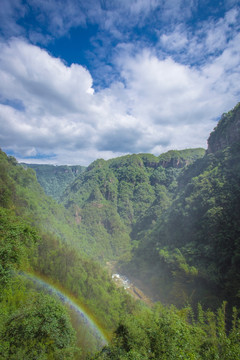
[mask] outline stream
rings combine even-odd
[[[137,300],[140,300],[146,303],[147,305],[152,306],[153,306],[153,301],[144,294],[142,290],[135,286],[133,282],[130,281],[127,277],[127,276],[117,273],[113,273],[115,274],[112,274],[112,279],[116,284],[117,286],[122,287]]]

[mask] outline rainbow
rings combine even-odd
[[[52,280],[47,277],[35,272],[22,272],[18,274],[23,276],[32,282],[39,285],[45,289],[50,293],[54,294],[65,304],[66,304],[76,312],[81,318],[88,327],[89,329],[99,341],[102,346],[107,345],[110,339],[110,335],[103,328],[90,312],[85,305],[81,303],[78,299],[65,289],[59,284],[59,285],[54,284]]]

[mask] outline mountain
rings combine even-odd
[[[83,306],[87,314],[91,314],[90,318],[107,338],[117,325],[123,315],[129,314],[136,308],[133,300],[121,289],[117,289],[108,273],[98,264],[88,257],[80,248],[81,238],[75,221],[64,207],[47,196],[37,181],[35,173],[32,169],[26,169],[17,163],[16,159],[8,156],[0,150],[0,340],[0,359],[15,359],[85,359],[87,355],[99,349],[99,340],[87,329],[85,320],[65,304],[75,301],[79,313],[79,306]],[[64,306],[58,298],[64,300]],[[60,294],[57,298],[56,293]]]
[[[47,195],[52,196],[55,200],[59,200],[62,194],[68,185],[73,182],[78,175],[85,170],[84,166],[77,165],[73,166],[62,165],[60,166],[36,164],[29,164],[21,163],[26,168],[32,168],[36,173],[37,179]]]
[[[176,188],[176,180],[183,168],[204,155],[205,149],[190,149],[181,151],[171,151],[158,157],[148,154],[129,155],[106,161],[102,159],[96,160],[67,187],[61,198],[61,203],[72,213],[80,227],[84,227],[87,233],[93,237],[92,248],[100,261],[104,261],[108,258],[126,260],[130,258],[132,247],[139,231],[151,225],[168,205]]]
[[[219,124],[209,138],[208,142],[209,146],[206,155],[189,166],[179,175],[178,182],[172,202],[165,212],[159,217],[151,231],[142,231],[139,246],[134,252],[131,262],[124,264],[124,270],[130,276],[140,279],[149,292],[157,299],[169,303],[174,303],[180,306],[190,302],[195,304],[199,301],[206,306],[214,307],[219,305],[223,299],[228,301],[231,305],[240,305],[239,299],[240,277],[240,169],[240,139],[238,130],[240,103],[233,110],[223,116]]]
[[[59,199],[74,222],[72,229],[76,229],[81,240],[73,240],[85,253],[103,264],[108,260],[115,260],[125,273],[140,285],[156,299],[168,303],[174,303],[181,306],[188,302],[196,303],[200,301],[208,306],[219,305],[224,298],[233,304],[238,304],[238,294],[237,289],[239,282],[237,269],[239,248],[238,233],[239,162],[238,147],[240,134],[239,130],[240,104],[223,116],[209,138],[207,153],[202,149],[191,149],[179,151],[170,151],[157,157],[150,154],[134,154],[106,161],[102,159],[94,161],[69,184]]]
[[[60,197],[61,205],[46,195],[38,182],[34,171],[21,165],[13,158],[0,151],[0,358],[4,360],[25,359],[115,360],[156,359],[170,360],[191,359],[219,359],[234,360],[240,357],[240,326],[238,310],[232,305],[239,306],[240,261],[240,143],[236,128],[239,120],[239,105],[223,117],[209,139],[209,147],[207,153],[202,149],[171,151],[158,157],[148,154],[129,155],[106,161],[99,159],[92,163],[69,184]],[[108,260],[118,261],[118,268],[132,279],[139,282],[155,299],[178,306],[166,307],[158,303],[151,308],[129,296],[123,288],[117,288],[108,273],[100,266]],[[82,319],[81,307],[85,309],[85,313],[105,340],[105,346],[93,332],[86,327],[86,318]],[[224,133],[221,129],[224,122]]]

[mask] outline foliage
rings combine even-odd
[[[178,360],[176,359],[202,360],[206,359],[215,360],[219,359],[232,360],[239,358],[240,354],[240,344],[239,339],[240,321],[237,317],[236,308],[234,312],[231,331],[227,332],[225,318],[225,304],[219,309],[216,315],[210,311],[204,312],[199,304],[198,317],[196,321],[192,315],[192,309],[188,308],[178,311],[173,307],[167,309],[158,303],[153,311],[146,309],[127,317],[119,325],[115,332],[115,335],[110,345],[90,359],[98,360],[119,359],[137,360],[135,359]],[[192,318],[192,324],[190,324],[190,318]]]
[[[33,264],[34,268],[43,275],[48,277],[57,284],[64,284],[64,288],[71,294],[85,305],[106,331],[111,332],[124,314],[129,313],[135,308],[134,302],[124,290],[117,289],[111,279],[108,273],[102,269],[100,265],[77,252],[59,241],[52,234],[42,234],[41,240],[38,244],[38,255]]]
[[[35,358],[44,359],[69,359],[73,358],[74,352],[74,334],[69,319],[63,306],[48,296],[39,295],[38,293],[28,290],[21,279],[16,276],[18,270],[25,270],[29,268],[31,263],[36,256],[36,246],[40,238],[36,230],[24,222],[20,217],[16,217],[13,212],[6,209],[0,208],[0,310],[0,355],[1,359],[31,359]]]
[[[135,306],[133,300],[122,290],[117,290],[107,273],[97,264],[76,250],[76,240],[81,240],[81,236],[78,232],[78,226],[65,209],[46,196],[37,181],[33,171],[19,166],[14,158],[9,158],[1,151],[0,156],[0,167],[3,192],[0,210],[0,313],[1,358],[12,359],[32,359],[36,357],[40,359],[69,359],[75,356],[73,332],[69,322],[61,312],[65,311],[61,304],[57,303],[49,297],[40,298],[37,291],[24,286],[23,280],[17,280],[16,273],[20,270],[29,271],[35,270],[58,284],[64,284],[65,289],[81,301],[106,329],[110,332],[123,314],[130,313]],[[114,222],[109,217],[109,232],[120,231],[119,227],[114,228]],[[62,344],[60,344],[60,332],[62,337]],[[54,334],[54,329],[59,332]],[[81,345],[80,338],[77,342]],[[45,329],[49,325],[49,331]],[[53,317],[49,316],[50,311]],[[89,352],[93,351],[90,347]]]
[[[36,231],[25,223],[20,220],[13,215],[12,212],[2,208],[0,208],[0,286],[4,287],[8,285],[11,280],[13,271],[27,266],[29,259],[33,256],[34,252],[34,245],[38,239]]]
[[[216,308],[226,298],[231,305],[240,306],[239,297],[240,276],[239,272],[240,260],[240,165],[240,147],[239,142],[233,141],[232,145],[215,153],[208,153],[202,158],[197,160],[182,171],[177,179],[177,187],[171,204],[167,206],[161,215],[157,217],[155,224],[147,229],[143,227],[140,236],[140,242],[129,265],[124,264],[124,269],[133,276],[138,276],[157,299],[167,303],[174,303],[180,306],[190,302],[194,304],[200,301],[206,306]],[[234,110],[224,116],[224,128],[236,123],[239,105]],[[156,182],[158,178],[165,180],[163,173],[158,171],[158,176],[151,179]],[[219,129],[223,126],[221,121]]]
[[[75,339],[73,330],[68,316],[63,306],[50,296],[36,293],[32,293],[30,298],[13,312],[4,315],[4,327],[1,332],[1,338],[2,340],[0,349],[1,359],[42,359],[74,359],[74,345]]]
[[[182,167],[190,163],[196,158],[203,156],[204,149],[192,149],[181,151],[174,151],[158,157],[148,154],[129,155],[106,161],[100,159],[93,162],[66,190],[62,197],[62,202],[73,214],[77,212],[81,219],[79,229],[86,229],[86,234],[91,237],[92,250],[99,255],[97,259],[101,261],[107,258],[125,261],[130,259],[132,240],[138,241],[146,220],[149,228],[169,203],[176,187],[176,180],[181,171]]]
[[[111,342],[97,354],[91,355],[93,359],[187,359],[234,360],[240,357],[240,323],[237,309],[227,310],[224,298],[229,301],[229,308],[239,304],[240,267],[240,187],[240,144],[236,136],[232,136],[232,129],[238,125],[239,104],[234,110],[224,115],[216,131],[217,136],[211,134],[210,147],[205,155],[202,149],[170,151],[157,157],[150,154],[129,155],[106,161],[102,159],[95,161],[69,184],[61,198],[64,207],[48,197],[38,183],[34,171],[17,164],[16,160],[0,151],[0,358],[8,359],[86,359],[86,351],[81,352],[81,342],[76,349],[76,339],[71,322],[64,306],[51,295],[43,294],[18,274],[19,270],[36,272],[48,279],[84,304],[97,322],[109,333],[115,332]],[[175,303],[181,310],[174,307],[166,308],[159,304],[150,309],[135,301],[122,289],[117,289],[109,275],[99,263],[110,259],[118,261],[124,272],[140,279],[152,295],[165,302]],[[58,174],[56,182],[65,186],[70,179]],[[48,167],[44,167],[44,178],[47,179],[48,174]]]
[[[62,194],[68,185],[73,182],[76,177],[85,170],[85,167],[78,165],[72,166],[62,165],[58,166],[50,165],[26,164],[21,164],[26,168],[32,168],[36,173],[37,179],[47,195],[52,196],[55,200],[59,200]]]

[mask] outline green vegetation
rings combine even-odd
[[[194,318],[191,308],[186,308],[180,311],[173,307],[167,309],[158,303],[153,310],[143,309],[132,316],[128,316],[120,323],[115,332],[115,335],[110,345],[90,359],[95,360],[105,360],[109,359],[114,360],[124,359],[133,360],[151,359],[174,360],[182,359],[191,360],[215,360],[219,359],[232,360],[239,358],[240,352],[240,338],[239,334],[240,326],[240,322],[237,318],[237,312],[234,308],[232,325],[231,330],[227,332],[225,319],[226,305],[225,302],[218,311],[216,315],[210,311],[204,312],[200,305],[196,319]]]
[[[75,338],[68,314],[62,305],[49,296],[37,293],[27,288],[26,283],[22,278],[16,275],[18,271],[28,269],[31,261],[35,255],[36,244],[39,239],[36,230],[14,215],[12,211],[6,209],[0,208],[0,298],[0,355],[1,359],[32,359],[36,358],[43,359],[72,359],[75,351],[74,346]]]
[[[32,168],[36,173],[37,179],[39,183],[42,187],[47,195],[52,196],[55,200],[59,201],[62,194],[68,185],[73,182],[78,175],[85,170],[85,167],[78,165],[72,166],[62,165],[60,166],[36,164],[21,164],[26,168]]]
[[[214,153],[208,153],[202,158],[197,160],[180,174],[178,178],[178,184],[171,204],[150,230],[145,228],[141,235],[140,242],[131,262],[127,265],[129,274],[140,277],[152,293],[155,298],[166,303],[173,303],[180,306],[190,303],[195,304],[199,301],[206,306],[213,308],[219,306],[224,299],[232,305],[240,306],[239,297],[240,279],[239,275],[240,245],[240,207],[239,203],[240,195],[240,145],[239,141],[234,141],[231,147],[225,148]],[[239,106],[224,117],[230,120],[230,127],[240,120],[236,112]],[[126,263],[123,268],[126,270]]]
[[[75,334],[71,325],[69,316],[63,306],[52,297],[48,295],[40,294],[35,292],[29,293],[27,298],[23,299],[23,288],[21,294],[14,289],[14,296],[21,298],[21,305],[10,304],[16,308],[10,310],[5,304],[1,304],[2,306],[0,317],[1,321],[1,342],[0,351],[1,359],[54,359],[74,359],[74,354],[78,351],[75,348]]]
[[[84,229],[92,245],[91,252],[85,247],[87,254],[104,263],[108,259],[127,261],[131,258],[131,250],[134,240],[138,241],[138,233],[151,224],[160,216],[162,211],[169,205],[177,184],[176,180],[184,167],[204,155],[205,151],[201,149],[190,149],[181,151],[171,151],[158,157],[150,154],[129,155],[106,161],[100,159],[93,162],[66,190],[61,199],[66,208],[78,219],[80,232]]]
[[[58,199],[62,205],[47,196],[38,182],[34,171],[18,164],[14,158],[0,151],[0,359],[21,360],[45,359],[140,360],[146,359],[233,360],[240,358],[240,320],[237,308],[240,304],[240,201],[240,136],[237,130],[240,119],[239,103],[230,113],[224,114],[215,132],[211,134],[207,153],[202,149],[191,149],[180,151],[170,151],[157,157],[150,154],[129,155],[107,161],[97,160],[70,181],[68,175],[52,174],[52,167],[43,167],[43,178],[47,181],[49,175],[56,186]],[[57,296],[36,285],[23,273],[39,274],[85,306],[99,327],[103,328],[112,340],[103,349],[99,349],[99,344],[72,312]],[[156,303],[150,308],[129,296],[124,289],[116,287],[109,275],[101,266],[109,260],[118,262],[116,266],[131,278],[139,281],[153,298],[171,306]]]
[[[71,323],[69,315],[60,300],[46,293],[41,294],[37,288],[28,280],[24,277],[19,275],[19,271],[30,272],[35,271],[43,276],[47,276],[53,283],[59,284],[69,293],[79,299],[109,334],[113,331],[123,314],[130,314],[135,305],[133,300],[123,290],[117,289],[106,272],[102,268],[73,247],[73,241],[66,237],[74,233],[75,222],[63,207],[59,205],[45,195],[31,169],[26,170],[17,164],[16,160],[0,151],[0,177],[1,185],[0,208],[0,355],[1,359],[84,359],[88,353],[96,350],[95,344],[88,341],[86,329],[82,332],[77,328],[77,339]],[[85,343],[91,343],[91,348],[84,349]]]

